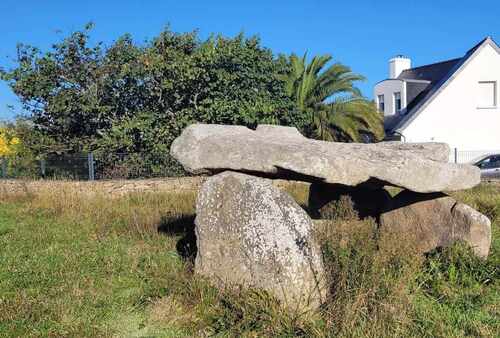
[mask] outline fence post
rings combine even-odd
[[[41,173],[42,178],[45,178],[46,174],[46,161],[45,159],[41,159],[40,161],[40,165]]]
[[[91,181],[95,180],[95,176],[94,161],[94,157],[92,152],[91,152],[89,153],[88,154],[88,167],[89,173],[88,178],[89,176],[89,181]]]
[[[454,148],[454,160],[455,164],[458,163],[458,148]]]
[[[3,157],[1,159],[1,164],[2,178],[6,178],[7,176],[7,158]]]

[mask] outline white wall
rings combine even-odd
[[[401,131],[407,142],[427,142],[432,141],[449,143],[450,147],[470,151],[500,149],[500,110],[498,106],[500,79],[500,55],[491,45],[485,45],[454,78],[424,109],[406,128]],[[497,81],[497,108],[483,109],[478,108],[477,86],[479,81]]]
[[[384,116],[386,117],[391,116],[395,114],[394,92],[401,92],[401,101],[402,111],[403,113],[406,106],[406,93],[405,82],[401,80],[389,79],[390,80],[385,80],[375,85],[374,92],[374,98],[378,108],[379,107],[378,96],[383,94],[385,97],[385,103]]]
[[[389,79],[396,79],[403,71],[411,68],[411,59],[402,56],[398,56],[389,60]]]

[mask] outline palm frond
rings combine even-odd
[[[302,57],[292,54],[289,59],[290,71],[285,78],[286,83],[285,87],[286,93],[295,100],[296,110],[310,116],[311,125],[310,129],[314,130],[314,137],[330,141],[361,141],[361,133],[372,135],[376,139],[381,139],[384,133],[382,119],[376,110],[373,104],[361,96],[361,92],[353,83],[366,80],[362,75],[354,73],[348,66],[338,63],[326,66],[333,58],[329,55],[322,55],[314,56],[307,64],[307,52]]]

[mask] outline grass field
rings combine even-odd
[[[175,193],[166,192],[131,194],[115,198],[103,193],[78,193],[69,185],[57,188],[0,196],[0,337],[48,336],[55,337],[126,337],[257,336],[430,337],[458,337],[467,336],[494,337],[500,335],[500,190],[498,186],[484,185],[467,192],[456,193],[455,197],[479,209],[493,220],[493,249],[487,262],[474,258],[467,247],[460,245],[421,258],[396,245],[392,251],[381,252],[377,247],[373,234],[373,222],[353,219],[331,221],[348,225],[348,240],[340,245],[330,231],[321,238],[334,292],[319,313],[293,313],[284,311],[275,300],[259,290],[218,290],[192,272],[193,239],[192,234],[195,194],[191,192]],[[292,194],[304,205],[307,190],[291,187]]]

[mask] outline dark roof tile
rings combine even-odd
[[[399,75],[398,79],[405,80],[424,80],[431,81],[431,83],[437,82],[447,75],[450,71],[462,58],[457,58],[423,66],[412,68],[404,71]]]

